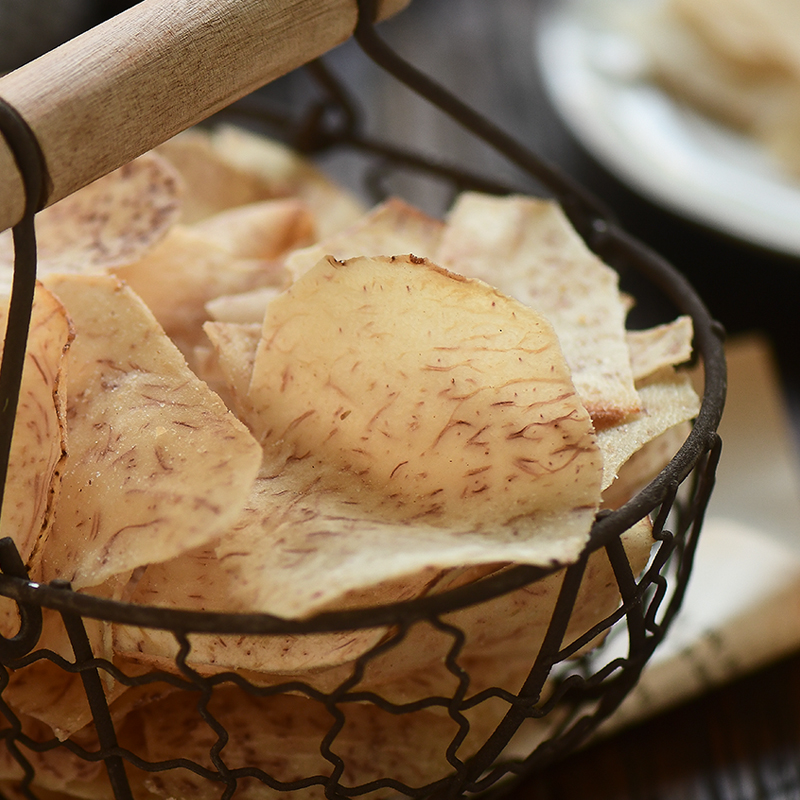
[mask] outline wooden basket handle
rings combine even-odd
[[[0,79],[0,96],[22,115],[40,142],[52,183],[45,205],[53,203],[207,117],[250,92],[337,46],[351,35],[357,22],[356,0],[146,0]],[[24,206],[22,182],[10,150],[0,136],[0,232],[20,220]],[[383,19],[405,7],[411,0],[380,0],[377,19]]]

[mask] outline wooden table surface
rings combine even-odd
[[[414,0],[410,8],[380,29],[390,43],[410,61],[431,74],[540,155],[554,161],[611,205],[627,228],[672,260],[693,282],[717,318],[732,332],[755,330],[765,332],[774,344],[797,436],[800,441],[800,312],[800,263],[728,239],[677,218],[634,195],[587,156],[558,119],[547,100],[538,79],[531,45],[539,0]],[[541,800],[727,800],[757,798],[772,800],[800,797],[800,654],[747,677],[573,755],[525,781],[511,796]],[[379,73],[348,43],[332,55],[331,64],[343,73],[367,112],[371,131],[399,143],[415,145],[432,154],[445,153],[487,171],[517,179],[517,172],[435,111]],[[291,79],[269,91],[291,93]]]

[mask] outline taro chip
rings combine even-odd
[[[69,671],[56,662],[43,658],[14,670],[2,696],[16,711],[24,713],[48,725],[58,739],[65,740],[89,726],[94,717],[80,673]],[[46,650],[67,661],[74,660],[74,650],[60,613],[46,607],[43,611],[43,625],[37,647]],[[112,627],[108,621],[84,618],[83,622],[89,645],[94,657],[114,661]],[[93,596],[109,600],[125,600],[129,575],[118,576],[91,590]],[[107,700],[117,702],[133,690],[125,683],[117,680],[104,670],[99,670]],[[127,675],[138,675],[143,669],[137,665],[126,664]]]
[[[232,126],[222,126],[210,132],[195,128],[183,132],[157,148],[157,152],[172,162],[181,174],[187,186],[182,221],[188,224],[203,220],[222,211],[271,199],[293,197],[301,200],[310,210],[314,218],[315,237],[323,237],[346,227],[364,213],[364,208],[351,194],[336,185],[306,159],[280,143]]]
[[[221,295],[209,301],[205,307],[211,320],[224,323],[237,323],[244,324],[255,323],[261,326],[268,303],[278,295],[282,290],[275,287],[260,287],[246,292],[227,295]]]
[[[64,474],[55,523],[40,558],[44,580],[62,578],[71,581],[75,589],[96,585],[144,564],[166,560],[208,541],[230,525],[238,516],[260,464],[261,450],[242,424],[229,413],[220,399],[195,377],[145,305],[130,289],[111,276],[52,276],[48,285],[67,307],[77,332],[71,351],[68,402],[68,431],[71,453]]]
[[[677,452],[691,430],[690,421],[699,409],[699,401],[687,375],[676,372],[671,367],[687,363],[693,353],[693,325],[690,317],[682,316],[669,323],[643,330],[629,331],[627,335],[633,372],[643,405],[642,412],[627,419],[620,425],[600,432],[598,439],[606,461],[604,481],[603,504],[606,508],[618,508],[657,475]]]
[[[603,508],[618,508],[630,499],[659,474],[675,455],[686,440],[691,431],[691,423],[687,421],[671,427],[645,443],[628,458],[620,467],[615,479],[603,492]]]
[[[281,143],[234,126],[223,125],[210,132],[210,143],[215,154],[225,162],[262,182],[275,197],[291,196],[300,198],[311,210],[316,222],[316,234],[318,238],[323,238],[347,227],[364,213],[363,205],[349,192],[332,181],[306,158]]]
[[[314,776],[328,777],[335,769],[334,763],[342,763],[341,783],[347,786],[394,780],[413,786],[422,786],[450,775],[454,769],[448,758],[449,745],[457,758],[465,759],[483,744],[508,707],[506,703],[488,701],[464,713],[469,725],[462,726],[441,709],[425,709],[396,714],[369,703],[343,702],[336,705],[337,718],[317,699],[293,695],[252,696],[236,686],[215,687],[206,711],[230,734],[221,756],[227,768],[245,775],[237,780],[242,797],[277,798],[295,794],[270,788],[251,776],[265,775],[278,788]],[[130,724],[143,732],[146,744],[144,758],[157,762],[188,758],[209,770],[216,769],[209,756],[218,744],[219,736],[199,714],[197,694],[175,693],[134,713]],[[220,796],[220,785],[179,766],[146,775],[147,797],[214,800]],[[323,782],[303,788],[299,795],[305,800],[325,800],[326,790]],[[124,734],[120,745],[126,746]]]
[[[305,204],[293,198],[264,201],[226,210],[193,225],[192,229],[239,258],[266,259],[275,259],[290,250],[311,244],[314,234],[314,221]]]
[[[674,0],[669,8],[704,40],[711,49],[741,69],[752,81],[762,74],[800,75],[800,15],[794,2],[782,0],[703,0],[698,2]]]
[[[458,648],[457,662],[471,672],[468,697],[496,686],[517,694],[528,675],[546,635],[566,570],[561,570],[514,591],[442,616],[444,622],[464,632],[465,640]],[[445,666],[445,658],[455,644],[452,633],[428,624],[415,625],[398,647],[381,654],[368,664],[358,688],[376,690],[392,702],[403,703],[454,692],[454,677]],[[590,554],[562,646],[570,645],[613,613],[622,603],[617,581],[605,550],[601,549]],[[639,575],[647,563],[653,543],[652,527],[648,518],[644,518],[623,534],[621,540],[634,575]],[[438,592],[455,586],[446,578],[435,585]],[[598,643],[597,639],[585,644],[582,650],[595,647]],[[459,583],[464,578],[455,571]]]
[[[414,257],[357,258],[343,263],[328,257],[268,307],[247,399],[254,409],[250,425],[272,459],[280,452],[337,489],[358,495],[371,490],[389,519],[460,522],[481,528],[536,513],[560,512],[592,501],[592,480],[598,465],[591,424],[575,394],[555,336],[547,320],[481,282],[467,280]]]
[[[216,366],[221,374],[221,381],[233,407],[241,417],[246,417],[247,413],[245,404],[254,366],[256,353],[261,336],[261,325],[249,324],[244,325],[229,323],[207,322],[204,329],[214,348]]]
[[[512,561],[545,564],[573,560],[583,547],[597,506],[602,467],[590,419],[575,393],[552,327],[535,312],[479,282],[451,274],[419,258],[325,259],[269,305],[247,398],[251,412],[246,421],[265,447],[266,464],[243,517],[222,540],[218,550],[224,567],[240,577],[237,587],[251,607],[286,616],[300,616],[333,603],[345,594],[434,569]]]
[[[179,175],[169,163],[150,152],[79,190],[38,214],[36,225],[39,275],[56,272],[100,273],[107,268],[135,261],[140,258],[162,239],[180,215],[182,187]],[[10,268],[13,261],[10,232],[0,235],[0,266]]]
[[[25,771],[19,761],[14,756],[10,745],[0,748],[0,789],[5,800],[26,800],[33,796],[50,800],[67,800],[71,798],[105,798],[111,796],[107,773],[101,760],[89,760],[64,747],[20,748],[24,760],[30,765],[33,790],[27,785]],[[43,743],[52,740],[53,733],[46,724],[20,714],[21,732],[31,742]],[[97,737],[93,730],[82,731],[72,742],[90,752],[96,752],[98,748]],[[44,693],[48,694],[48,687],[43,687]]]
[[[310,669],[319,670],[350,663],[385,637],[385,626],[360,630],[317,634],[257,636],[196,634],[190,636],[191,650],[185,655],[187,664],[202,674],[233,670],[250,670],[260,673],[292,673]],[[213,545],[185,553],[168,562],[148,566],[129,595],[130,602],[152,606],[195,610],[224,609],[229,613],[253,611],[243,600],[236,574],[225,571],[219,563]],[[173,632],[132,626],[114,625],[114,653],[127,661],[173,671],[179,646]]]
[[[175,226],[160,244],[139,261],[114,269],[114,274],[126,282],[145,302],[168,334],[183,350],[203,340],[202,325],[208,318],[206,303],[217,296],[244,291],[259,286],[280,284],[284,282],[282,270],[274,263],[265,259],[238,258],[227,249],[209,239],[200,232],[184,226]]]
[[[644,330],[629,331],[627,335],[630,352],[631,364],[634,379],[638,381],[666,367],[684,364],[690,360],[693,350],[693,324],[690,316],[682,316],[669,323]]]
[[[437,250],[444,223],[425,214],[412,206],[397,198],[390,198],[367,213],[346,229],[307,248],[291,254],[286,261],[287,270],[295,280],[315,265],[323,256],[330,255],[339,260],[362,256],[386,256],[411,254],[429,258]]]
[[[48,725],[58,740],[65,740],[92,721],[92,713],[86,698],[86,690],[79,675],[69,672],[53,662],[43,658],[11,673],[8,686],[4,690],[4,698],[17,712],[23,713]],[[116,684],[116,693],[120,694],[127,689],[121,684]]]
[[[274,198],[279,194],[273,187],[252,173],[237,167],[215,150],[208,133],[198,128],[193,128],[182,132],[156,148],[155,152],[167,160],[178,170],[185,185],[186,191],[180,221],[188,225],[228,209]]]
[[[598,432],[598,443],[603,454],[604,467],[603,490],[611,486],[623,465],[640,449],[675,426],[680,426],[697,416],[700,402],[689,375],[668,367],[655,373],[637,384],[643,407],[643,411],[618,425]]]
[[[35,294],[11,451],[0,526],[3,535],[13,538],[23,560],[27,562],[41,536],[45,534],[52,521],[53,508],[59,489],[58,469],[65,455],[65,407],[66,389],[63,375],[65,356],[74,334],[63,305],[49,292],[38,284]],[[5,329],[7,312],[5,306],[0,313],[0,331]]]
[[[626,303],[619,293],[617,274],[589,251],[556,203],[519,196],[500,198],[473,193],[463,193],[449,214],[439,249],[432,257],[436,263],[461,274],[480,279],[535,309],[550,320],[557,333],[577,391],[598,427],[612,424],[639,410],[640,406],[631,371],[625,333]]]

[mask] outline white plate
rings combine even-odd
[[[642,77],[643,54],[597,10],[605,4],[578,0],[561,0],[536,22],[535,47],[546,89],[563,119],[594,157],[639,193],[685,217],[752,243],[793,255],[800,255],[800,184],[782,174],[756,142],[716,124],[682,106]]]

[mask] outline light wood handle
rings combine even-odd
[[[248,93],[335,47],[351,35],[357,20],[356,0],[146,0],[0,79],[0,96],[17,109],[37,136],[52,180],[47,206],[127,162]],[[21,178],[4,139],[0,136],[0,232],[21,219],[24,203]],[[410,0],[380,0],[379,20],[405,7]]]

